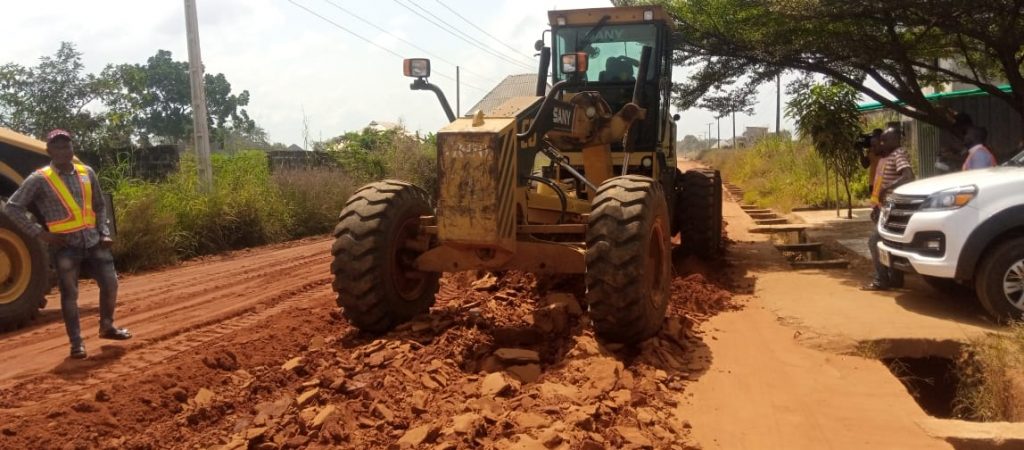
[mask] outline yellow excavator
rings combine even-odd
[[[404,181],[387,180],[363,186],[347,201],[334,232],[333,259],[334,286],[345,317],[360,329],[382,333],[432,306],[442,272],[516,270],[548,274],[583,274],[586,280],[586,304],[597,335],[610,342],[637,343],[659,332],[670,296],[672,236],[680,238],[682,250],[710,258],[719,252],[721,240],[721,179],[716,171],[678,171],[674,146],[678,116],[670,114],[673,22],[662,8],[653,6],[550,11],[550,43],[537,41],[540,58],[535,95],[511,98],[497,106],[456,118],[440,89],[429,82],[430,60],[406,59],[404,74],[415,79],[410,88],[435,92],[451,122],[437,133],[438,191],[431,193]]]
[[[3,211],[3,203],[33,171],[49,163],[45,143],[0,126],[0,331],[16,329],[31,320],[45,304],[45,294],[52,286],[47,251],[43,243],[24,234]]]

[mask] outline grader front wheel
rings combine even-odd
[[[338,293],[338,304],[342,307],[344,316],[360,330],[381,333],[426,311],[433,305],[439,285],[439,273],[419,272],[414,266],[414,261],[424,249],[425,237],[420,235],[419,217],[433,213],[428,194],[422,189],[402,181],[386,180],[364,186],[351,197],[341,213],[334,235],[332,271],[334,275],[333,289]]]
[[[649,178],[640,176],[625,176],[610,179],[601,185],[594,199],[587,231],[586,273],[587,297],[596,334],[607,341],[633,344],[651,337],[659,331],[665,315],[670,293],[671,266],[669,237],[670,227],[665,196],[659,183]]]
[[[48,287],[47,257],[41,242],[24,234],[4,213],[0,212],[0,331],[16,329],[35,317],[45,298],[45,294]]]

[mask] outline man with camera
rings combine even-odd
[[[897,187],[908,182],[913,181],[914,177],[909,155],[901,146],[902,133],[897,125],[890,125],[881,135],[877,141],[877,150],[882,157],[878,162],[872,185],[872,209],[871,216],[872,222],[876,224],[868,241],[875,272],[872,282],[861,289],[871,291],[879,291],[902,287],[903,281],[902,273],[889,268],[881,264],[877,245],[881,238],[877,230],[877,225],[881,207],[888,195]]]

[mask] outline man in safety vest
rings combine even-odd
[[[132,336],[126,329],[114,327],[114,314],[118,284],[113,258],[110,248],[113,242],[109,229],[108,213],[97,177],[90,167],[75,161],[71,133],[58,129],[50,132],[46,137],[47,151],[51,159],[51,164],[32,173],[8,200],[5,211],[27,234],[37,237],[49,245],[57,270],[61,295],[61,310],[71,346],[71,358],[81,359],[87,357],[80,331],[78,307],[78,280],[82,263],[88,263],[91,274],[99,286],[100,320],[99,338],[125,340]],[[25,209],[34,204],[47,224],[45,229],[28,217]]]

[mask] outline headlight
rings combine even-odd
[[[978,190],[976,186],[963,186],[945,190],[935,193],[928,197],[921,205],[920,211],[937,211],[957,209],[969,203],[976,195]]]

